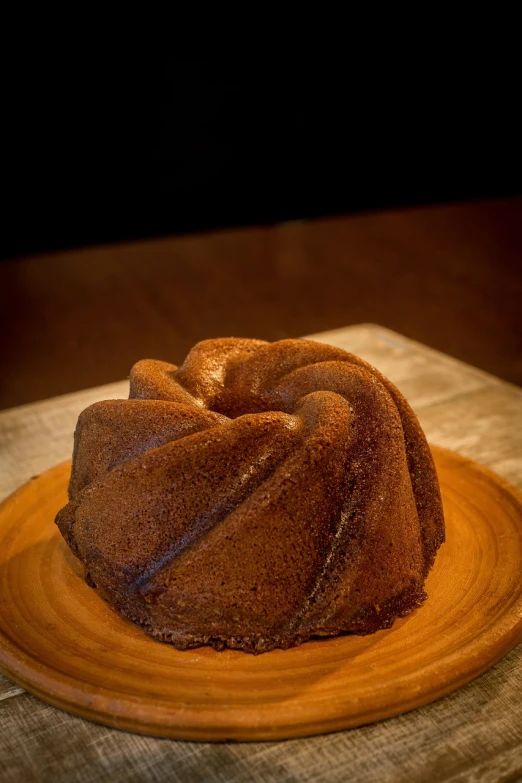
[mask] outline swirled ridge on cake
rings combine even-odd
[[[265,341],[229,338],[208,340],[195,345],[180,368],[161,361],[143,360],[131,369],[129,399],[98,402],[82,412],[77,423],[68,504],[57,516],[57,523],[71,550],[86,565],[88,580],[113,607],[154,636],[183,649],[204,644],[260,652],[342,632],[369,633],[390,626],[396,617],[408,614],[426,598],[423,585],[445,533],[438,480],[429,448],[414,413],[393,384],[362,360],[338,348],[306,340]]]

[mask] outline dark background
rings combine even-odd
[[[374,81],[364,74],[364,69],[338,63],[322,70],[304,65],[263,69],[209,60],[162,60],[144,72],[124,64],[105,69],[94,64],[69,71],[67,61],[49,65],[45,57],[32,63],[24,78],[6,79],[3,101],[6,136],[3,147],[3,189],[5,200],[0,256],[5,257],[107,242],[240,225],[257,224],[410,205],[513,195],[520,187],[520,141],[515,113],[516,103],[505,86],[476,68],[443,78],[440,74],[419,79],[413,66],[402,74],[384,64]]]
[[[1,144],[3,205],[0,257],[0,408],[125,378],[133,362],[146,356],[180,363],[195,341],[214,336],[248,336],[271,340],[298,336],[363,322],[379,323],[522,385],[522,200],[520,194],[520,146],[515,94],[503,79],[479,71],[475,62],[446,78],[418,76],[413,62],[401,73],[383,65],[374,80],[362,76],[365,66],[262,68],[205,60],[163,60],[144,71],[123,61],[120,67],[94,68],[94,54],[81,69],[39,58],[22,75],[13,68],[6,74],[2,96],[5,135]]]

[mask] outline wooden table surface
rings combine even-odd
[[[510,781],[522,779],[522,644],[487,673],[445,699],[391,720],[336,734],[286,742],[217,744],[161,740],[108,729],[68,715],[33,698],[0,676],[0,781],[77,781],[83,783],[98,781],[241,781],[295,783],[303,781],[412,781]],[[361,325],[319,334],[312,338],[345,348],[370,361],[395,382],[412,403],[431,442],[448,447],[486,465],[522,488],[522,390],[379,326]],[[26,480],[70,456],[73,431],[78,413],[97,399],[127,397],[127,382],[120,382],[0,412],[0,497],[7,495]]]
[[[180,363],[192,345],[203,338],[231,336],[276,340],[366,322],[379,323],[522,386],[522,274],[522,198],[423,207],[164,238],[64,251],[0,262],[0,409],[119,380],[136,360],[147,357]]]

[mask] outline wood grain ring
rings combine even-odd
[[[216,652],[208,648],[182,652],[154,640],[115,613],[83,582],[82,567],[69,552],[53,522],[55,513],[65,502],[70,463],[55,467],[25,485],[0,506],[0,672],[50,704],[102,724],[147,734],[197,740],[260,740],[303,736],[358,726],[410,710],[447,694],[487,670],[522,639],[522,494],[488,470],[450,452],[433,447],[442,490],[447,522],[447,542],[441,549],[427,583],[428,599],[423,607],[388,630],[366,637],[350,636],[311,642],[287,651],[275,651],[256,657],[237,651]]]

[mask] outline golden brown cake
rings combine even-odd
[[[390,626],[396,617],[408,614],[426,598],[423,585],[445,533],[439,488],[431,453],[414,413],[398,390],[374,368],[341,349],[305,340],[264,341],[230,338],[203,341],[194,347],[181,367],[154,360],[139,361],[130,372],[130,399],[100,402],[84,410],[77,423],[68,505],[57,515],[57,524],[74,554],[86,565],[88,582],[118,611],[157,638],[183,649],[205,644],[259,652],[296,645],[314,637],[350,632],[365,634]]]

